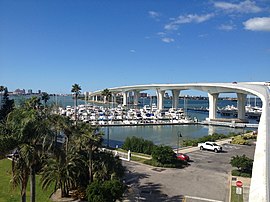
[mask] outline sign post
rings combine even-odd
[[[238,202],[239,202],[239,198],[242,193],[242,188],[243,184],[242,181],[238,180],[237,182],[236,180],[236,187],[237,185],[236,189],[236,193],[238,196]]]

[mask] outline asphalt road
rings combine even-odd
[[[229,162],[232,156],[246,154],[248,157],[253,158],[255,146],[247,146],[224,144],[223,147],[223,152],[219,153],[215,153],[211,151],[201,151],[199,150],[187,153],[190,157],[191,161],[189,166],[183,169],[156,168],[142,164],[131,162],[127,162],[123,161],[124,166],[127,168],[126,181],[130,186],[127,198],[131,201],[181,201],[184,195],[187,202],[194,201],[194,202],[203,201],[201,202],[209,201],[216,202],[229,200],[229,173],[232,168]]]

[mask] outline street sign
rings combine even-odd
[[[238,187],[242,187],[243,185],[242,181],[238,180],[237,182],[236,180],[236,186]]]
[[[236,187],[236,194],[237,194],[241,195],[242,193],[242,187]]]

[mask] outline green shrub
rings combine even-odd
[[[248,177],[251,177],[251,173],[242,172],[239,170],[232,170],[231,172],[232,176]]]
[[[250,178],[251,177],[251,173],[243,173],[242,171],[241,176],[242,177],[249,177]]]
[[[167,146],[159,145],[161,146],[156,146],[152,153],[152,158],[158,162],[158,163],[165,164],[174,164],[176,159],[176,155],[172,149],[171,147]]]
[[[133,152],[142,153],[151,155],[152,152],[155,146],[153,142],[148,140],[146,140],[142,138],[140,138],[133,136],[132,138],[128,137],[126,138],[124,143],[122,147],[123,149],[132,151]]]
[[[183,168],[187,166],[189,164],[185,161],[184,161],[176,159],[175,160],[173,163],[169,164],[162,164],[153,159],[148,159],[150,160],[145,160],[144,162],[145,164],[157,167],[173,168]]]
[[[257,135],[252,133],[247,133],[249,134],[245,134],[241,137],[243,137],[243,139],[248,140],[252,139],[256,139],[257,137]]]
[[[230,133],[227,135],[214,133],[213,135],[209,135],[205,136],[195,139],[187,140],[183,140],[183,145],[184,147],[189,146],[197,146],[199,142],[200,143],[208,141],[215,142],[217,140],[223,139],[225,138],[229,138],[240,134],[232,133]]]
[[[253,160],[249,158],[244,155],[240,156],[237,155],[232,157],[230,163],[233,167],[237,167],[238,170],[243,173],[250,173],[251,175],[253,163]]]
[[[125,190],[125,187],[123,183],[122,183],[118,180],[110,180],[108,181],[103,181],[105,182],[99,181],[95,181],[88,185],[86,192],[87,197],[89,202],[105,202],[103,201],[110,202],[114,202],[118,199],[122,199],[121,198]]]
[[[231,172],[232,176],[241,176],[241,172],[238,170],[232,170]]]
[[[250,143],[246,140],[240,135],[237,136],[233,138],[232,137],[232,142],[231,143],[233,144],[246,145]]]

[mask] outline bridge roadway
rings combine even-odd
[[[165,91],[170,90],[172,91],[173,99],[173,108],[177,108],[180,91],[185,90],[197,90],[207,92],[209,99],[209,116],[208,120],[216,119],[217,107],[217,101],[219,93],[237,93],[237,97],[238,119],[244,119],[245,113],[245,103],[247,94],[252,94],[258,96],[262,102],[262,112],[258,129],[258,134],[254,158],[249,198],[249,202],[270,202],[270,141],[270,131],[269,127],[270,123],[270,82],[234,82],[232,83],[200,83],[178,84],[158,84],[142,85],[126,86],[111,88],[108,90],[112,93],[112,97],[115,99],[116,94],[122,93],[123,97],[123,105],[127,105],[127,97],[129,92],[134,92],[134,105],[138,104],[139,92],[147,90],[156,90],[157,94],[157,105],[159,110],[163,108],[163,100]],[[97,100],[99,94],[101,96],[102,90],[94,92],[88,94],[92,99]]]

